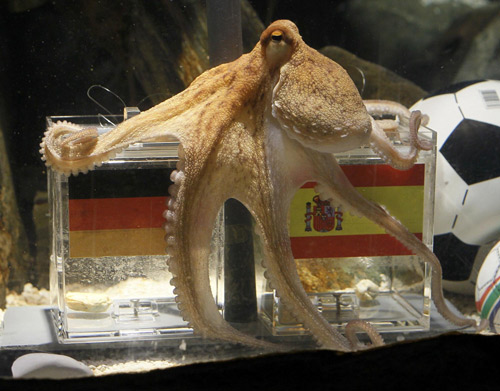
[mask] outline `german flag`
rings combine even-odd
[[[309,181],[296,194],[292,202],[290,212],[290,232],[292,248],[295,258],[327,258],[373,256],[406,255],[412,254],[398,240],[387,234],[378,225],[367,219],[354,216],[335,206],[335,199],[331,204],[327,201],[321,201],[314,189],[316,183]],[[350,181],[364,197],[384,206],[391,214],[399,220],[421,240],[423,225],[425,165],[421,163],[406,171],[400,171],[383,164],[374,165],[343,165],[342,169]]]
[[[161,213],[167,208],[169,179],[173,168],[155,168],[147,169],[94,170],[87,174],[68,178],[69,194],[69,226],[70,258],[86,257],[165,255],[164,231],[162,227],[165,221]]]

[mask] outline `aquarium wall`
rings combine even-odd
[[[109,130],[121,122],[126,107],[142,112],[186,89],[196,77],[212,66],[207,23],[207,1],[185,0],[112,4],[83,1],[72,2],[6,0],[0,7],[0,313],[3,327],[0,339],[0,350],[19,351],[27,346],[38,351],[59,351],[78,342],[75,355],[82,358],[85,349],[98,351],[109,342],[122,349],[117,355],[123,361],[160,355],[172,357],[171,365],[255,354],[251,350],[208,340],[190,349],[189,340],[201,341],[178,313],[164,249],[161,215],[125,229],[150,231],[145,236],[139,231],[122,235],[124,227],[105,225],[114,218],[132,221],[115,206],[122,199],[149,198],[151,210],[161,210],[168,196],[168,181],[177,159],[176,143],[135,145],[90,174],[68,177],[49,169],[41,159],[40,144],[48,123],[65,120]],[[347,0],[308,2],[278,0],[265,3],[240,0],[241,52],[250,52],[273,20],[288,19],[296,24],[305,43],[344,67],[363,100],[391,100],[430,116],[421,132],[421,139],[434,142],[434,149],[421,153],[415,167],[388,183],[376,182],[385,176],[383,162],[365,147],[335,156],[358,191],[387,208],[438,255],[442,265],[445,297],[454,308],[479,321],[480,313],[494,326],[500,324],[495,311],[485,311],[482,300],[474,297],[479,270],[500,236],[500,208],[490,195],[499,192],[499,86],[500,2],[495,0],[376,0]],[[431,299],[429,266],[388,238],[362,241],[360,236],[383,235],[375,226],[366,226],[340,207],[317,198],[313,183],[300,189],[290,208],[290,235],[299,277],[314,306],[342,333],[348,319],[369,319],[390,343],[430,335],[452,329],[435,311]],[[246,224],[253,250],[250,284],[250,322],[234,326],[243,332],[309,349],[317,347],[303,326],[296,321],[264,276],[262,243],[253,221]],[[224,252],[224,210],[213,229],[210,275],[212,293],[221,315],[227,310]],[[406,152],[409,138],[403,133],[389,134],[392,143]],[[115,217],[88,220],[88,206],[109,213],[115,210]],[[41,326],[40,333],[29,333],[15,323],[18,318]],[[356,182],[360,166],[368,166],[373,183]],[[156,339],[165,340],[165,350],[150,348]],[[95,205],[95,199],[115,200],[110,204]],[[206,346],[218,347],[217,353],[207,355]],[[384,253],[376,248],[386,242]],[[131,281],[143,286],[124,286]],[[129,181],[139,185],[127,187]]]

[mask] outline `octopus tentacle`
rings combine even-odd
[[[415,162],[418,156],[419,150],[429,150],[433,147],[430,142],[418,139],[418,130],[420,126],[422,117],[421,113],[418,110],[411,113],[409,121],[410,145],[410,150],[406,155],[402,154],[399,150],[394,147],[384,131],[377,123],[378,122],[371,117],[372,131],[370,137],[370,145],[373,151],[389,164],[393,167],[401,170],[405,170],[411,168]]]
[[[397,102],[393,101],[385,100],[370,99],[366,100],[362,100],[369,114],[376,117],[382,117],[388,115],[392,116],[397,117],[402,124],[406,125],[411,115],[410,110],[405,106]],[[422,117],[422,125],[424,126],[428,124],[429,118],[425,113]]]
[[[411,114],[407,107],[396,102],[384,100],[362,100],[365,106],[369,115],[371,115],[375,119],[377,126],[386,131],[396,131],[400,125],[404,126],[408,126],[408,121]],[[388,116],[395,118],[393,119],[384,118]]]
[[[266,126],[270,129],[266,143],[266,161],[269,178],[259,185],[260,190],[258,198],[251,192],[247,193],[241,197],[241,201],[245,204],[252,213],[258,225],[264,245],[266,274],[271,286],[275,289],[281,301],[299,322],[303,323],[322,347],[346,351],[351,351],[360,349],[359,341],[350,335],[346,338],[336,329],[318,312],[305,291],[298,275],[289,239],[288,224],[288,211],[291,200],[298,189],[305,182],[314,178],[314,170],[310,163],[309,155],[312,151],[307,150],[297,141],[291,139],[281,132],[275,131],[278,124],[275,119],[269,116]],[[374,345],[383,344],[381,337],[369,324],[363,330],[368,330]],[[279,180],[278,177],[287,177],[288,181]],[[284,166],[282,162],[289,162]]]
[[[254,214],[260,227],[262,238],[265,244],[265,258],[266,276],[269,280],[271,285],[276,291],[281,301],[297,320],[307,328],[322,347],[346,352],[358,350],[362,348],[354,332],[348,333],[344,336],[327,321],[317,310],[305,291],[298,275],[289,241],[288,231],[284,219],[279,217],[280,213],[263,214]],[[367,332],[374,346],[380,346],[384,344],[381,336],[368,322],[356,320],[357,329]],[[283,227],[280,229],[265,229],[274,223],[273,227]],[[275,206],[273,211],[279,208]]]
[[[89,156],[97,141],[98,137],[97,129],[93,128],[83,128],[77,125],[65,121],[54,123],[46,132],[45,136],[40,144],[42,157],[47,166],[54,166],[55,169],[68,175],[72,173],[86,172],[95,166],[94,158]],[[107,156],[103,156],[101,160],[106,160]]]
[[[218,309],[211,292],[209,278],[209,257],[211,237],[217,214],[222,206],[227,193],[223,182],[229,177],[218,173],[208,173],[206,169],[194,174],[190,162],[194,158],[186,153],[186,163],[181,161],[178,165],[178,170],[171,174],[175,184],[168,190],[172,195],[168,210],[165,214],[167,221],[165,228],[166,232],[167,250],[169,257],[168,265],[173,277],[171,281],[182,316],[196,332],[207,338],[215,338],[232,342],[243,343],[253,347],[279,349],[279,347],[265,341],[261,341],[244,334],[231,327],[223,318]],[[180,170],[185,164],[185,170]],[[182,198],[182,202],[177,201]]]
[[[299,322],[303,323],[306,328],[310,330],[313,336],[323,347],[345,351],[355,350],[346,338],[330,325],[326,319],[319,313],[307,295],[300,281],[290,246],[287,230],[282,211],[276,211],[281,208],[276,205],[267,213],[261,213],[264,209],[259,205],[257,211],[254,206],[249,208],[254,209],[253,214],[259,226],[264,244],[266,275],[285,307],[289,309]]]
[[[393,132],[397,130],[399,126],[399,124],[396,120],[386,119],[375,119],[375,121],[379,128],[380,128],[385,131],[389,131]]]
[[[71,173],[75,174],[91,169],[96,165],[112,157],[125,148],[136,142],[173,140],[177,139],[186,142],[188,137],[186,129],[195,128],[191,124],[195,123],[203,107],[202,103],[192,111],[180,113],[175,117],[169,112],[170,104],[161,104],[151,109],[123,122],[111,131],[98,135],[97,128],[82,128],[77,125],[58,122],[47,130],[41,144],[41,152],[44,160],[57,170],[67,174]]]
[[[362,100],[368,112],[372,116],[379,116],[390,115],[397,116],[401,118],[410,118],[410,112],[407,107],[399,103],[393,101],[383,100],[377,100]]]
[[[442,316],[453,324],[463,327],[476,327],[476,321],[460,316],[451,311],[444,300],[442,285],[442,271],[440,263],[436,256],[429,250],[427,246],[408,230],[404,225],[389,214],[385,209],[361,196],[347,179],[334,158],[330,156],[324,155],[316,158],[315,165],[322,177],[317,188],[321,198],[326,199],[332,197],[338,201],[348,210],[365,217],[373,221],[383,228],[386,232],[395,237],[404,245],[432,267],[432,277],[431,281],[432,297],[437,309]]]
[[[362,346],[356,334],[357,331],[365,332],[371,340],[371,346],[378,346],[383,346],[384,342],[381,336],[375,328],[368,322],[359,319],[355,319],[350,321],[346,324],[345,331],[346,338],[351,342],[351,345],[359,347]],[[360,349],[366,349],[370,346],[364,346]]]
[[[77,125],[66,122],[60,122],[50,127],[45,134],[41,144],[42,159],[56,170],[68,174],[75,174],[85,172],[116,154],[133,143],[151,141],[171,141],[178,140],[185,145],[198,144],[208,130],[209,124],[211,129],[223,129],[231,121],[231,117],[241,105],[241,98],[238,104],[227,98],[232,93],[243,94],[255,84],[260,82],[260,74],[254,80],[250,78],[245,82],[228,77],[235,63],[244,64],[250,69],[254,66],[259,67],[261,60],[251,53],[241,57],[233,63],[223,64],[204,73],[194,80],[188,89],[138,115],[123,122],[111,131],[98,135],[97,129],[84,129]],[[258,46],[254,51],[259,51]]]
[[[324,347],[344,351],[350,351],[354,349],[346,338],[330,325],[326,319],[319,313],[307,295],[300,281],[290,246],[288,233],[286,227],[286,221],[283,217],[283,210],[279,211],[280,207],[276,205],[266,213],[262,213],[265,209],[260,205],[254,214],[260,229],[265,250],[265,259],[266,275],[284,305],[289,309],[299,322],[303,323],[306,328],[310,330],[314,338]]]

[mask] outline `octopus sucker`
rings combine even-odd
[[[167,235],[165,240],[167,244],[167,246],[174,246],[176,244],[176,240],[174,236],[170,235]]]
[[[170,280],[169,284],[170,282],[170,285],[175,287],[176,283],[176,277],[174,277]]]
[[[173,170],[170,175],[170,180],[173,182],[175,182],[175,180],[177,176],[179,171],[177,170]]]
[[[172,197],[176,197],[179,189],[179,186],[175,184],[168,186],[168,192]]]
[[[42,159],[56,171],[76,174],[92,168],[135,142],[177,140],[179,160],[171,176],[169,211],[164,212],[169,271],[173,274],[174,293],[183,317],[198,335],[259,348],[278,350],[289,348],[254,338],[231,327],[221,315],[211,294],[208,272],[211,236],[219,210],[227,198],[235,198],[244,204],[254,217],[262,240],[269,281],[291,312],[323,347],[344,351],[365,349],[352,334],[358,331],[367,332],[374,346],[382,344],[382,339],[368,322],[357,320],[347,326],[346,337],[328,323],[309,299],[300,281],[291,249],[287,227],[288,210],[293,195],[307,181],[317,182],[322,196],[333,197],[345,209],[374,221],[432,266],[432,297],[440,313],[451,322],[464,327],[476,325],[474,321],[453,313],[447,306],[443,296],[439,261],[428,248],[379,205],[365,199],[351,185],[331,153],[343,152],[368,144],[388,163],[399,169],[408,169],[414,164],[420,151],[432,148],[430,143],[418,137],[419,126],[427,119],[421,113],[409,111],[395,102],[362,100],[354,84],[342,67],[306,45],[293,22],[278,19],[265,30],[253,50],[230,63],[221,65],[202,74],[184,91],[148,110],[125,121],[106,133],[96,136],[93,132],[68,123],[57,124],[48,129],[41,144]],[[391,142],[383,129],[396,129],[396,125],[409,128],[409,153],[402,153]],[[385,116],[394,117],[385,123]]]
[[[168,209],[173,210],[175,210],[176,204],[176,197],[170,197],[167,203],[167,205]]]
[[[175,212],[171,209],[168,209],[164,215],[164,216],[167,221],[167,223],[174,223],[176,220],[176,216]]]
[[[408,108],[401,104],[393,101],[383,100],[362,100],[369,114],[373,116],[379,116],[388,115],[397,116],[401,118],[409,118],[411,113]]]

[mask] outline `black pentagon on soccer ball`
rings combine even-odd
[[[461,178],[469,185],[498,177],[500,176],[500,128],[494,125],[468,119],[464,119],[455,129],[439,150]]]
[[[479,250],[480,246],[466,244],[459,239],[452,233],[446,233],[448,234],[435,235],[433,250],[440,261],[442,268],[444,280],[453,281],[464,281],[468,279],[471,273],[475,258]]]

